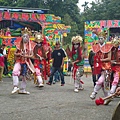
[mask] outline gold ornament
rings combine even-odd
[[[26,27],[25,28],[25,29],[21,31],[22,35],[27,34],[30,36],[32,35],[32,34],[31,30]]]
[[[82,43],[83,40],[81,36],[73,36],[71,42],[74,43]]]
[[[41,33],[36,33],[35,36],[35,40],[34,41],[39,43],[43,41],[43,38]]]
[[[120,42],[120,38],[116,37],[111,41],[112,44],[117,47],[118,45],[119,47]]]

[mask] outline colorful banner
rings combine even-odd
[[[61,23],[61,17],[56,16],[52,14],[44,14],[30,13],[22,13],[18,12],[20,13],[14,12],[10,12],[6,11],[4,12],[0,12],[0,20],[13,20],[26,21],[31,22],[32,21],[37,22],[41,22],[41,23],[45,22],[50,23]]]
[[[85,24],[85,28],[84,33],[85,37],[85,41],[87,48],[86,47],[88,54],[90,52],[91,46],[92,43],[98,40],[98,36],[92,31],[99,32],[104,31],[108,31],[108,34],[107,41],[109,41],[109,28],[119,28],[120,26],[120,20],[102,20],[98,21],[86,21]]]
[[[50,40],[54,40],[59,38],[61,42],[61,37],[62,39],[61,35],[65,37],[67,37],[67,33],[70,33],[71,27],[70,26],[66,26],[63,24],[46,24],[44,27],[44,31],[43,32],[46,37],[47,35]]]
[[[99,32],[106,31],[108,32],[108,35],[106,41],[108,42],[110,40],[109,35],[109,29],[112,28],[120,28],[120,20],[102,20],[98,21],[87,21],[84,23],[85,27],[84,33],[85,37],[85,44],[86,50],[85,55],[86,53],[85,66],[85,71],[89,71],[88,72],[90,71],[90,67],[88,63],[88,56],[91,49],[91,46],[93,42],[97,42],[98,41],[98,37],[95,33],[95,32]]]
[[[113,27],[111,28],[120,27],[120,20],[101,20],[99,21],[86,21],[85,24],[85,30],[91,30],[97,28],[97,29],[100,28],[100,29],[103,28],[109,28]]]
[[[8,56],[7,56],[8,70],[9,74],[12,74],[13,69],[14,65],[14,61],[15,63],[14,59],[14,55],[16,48],[8,48]]]

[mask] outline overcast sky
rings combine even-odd
[[[82,11],[83,11],[83,7],[80,6],[83,5],[85,1],[91,3],[92,1],[96,1],[94,0],[79,0],[78,6],[81,10]]]

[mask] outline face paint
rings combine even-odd
[[[29,42],[29,38],[28,34],[24,34],[22,37],[23,39],[24,44],[25,43]]]
[[[38,43],[37,44],[38,47],[42,46],[42,42]]]
[[[77,49],[79,47],[79,43],[73,43],[75,49]]]
[[[103,37],[99,37],[99,43],[102,44],[104,43],[104,38]]]

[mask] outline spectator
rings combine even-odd
[[[4,60],[3,51],[4,50],[0,49],[0,81],[2,81],[2,77],[4,68]]]
[[[93,74],[94,64],[94,57],[95,53],[91,50],[89,54],[89,58],[88,58],[90,66],[91,66],[92,74],[92,78],[94,86],[96,85],[96,83],[97,79],[95,74]]]
[[[72,63],[70,59],[68,61],[68,74],[66,75],[70,76],[71,71],[72,67]]]
[[[7,52],[5,47],[7,46],[4,44],[3,43],[1,48],[3,52],[4,60],[4,66],[3,77],[5,77],[8,73],[7,58]]]
[[[64,86],[65,82],[64,79],[64,75],[62,70],[64,63],[64,59],[66,56],[66,55],[63,49],[61,48],[60,47],[60,43],[58,40],[55,45],[56,45],[56,49],[52,52],[52,57],[51,55],[52,59],[52,69],[49,81],[47,81],[49,82],[45,84],[51,85],[53,80],[54,73],[58,70],[59,74],[60,72],[61,82],[61,86]]]

